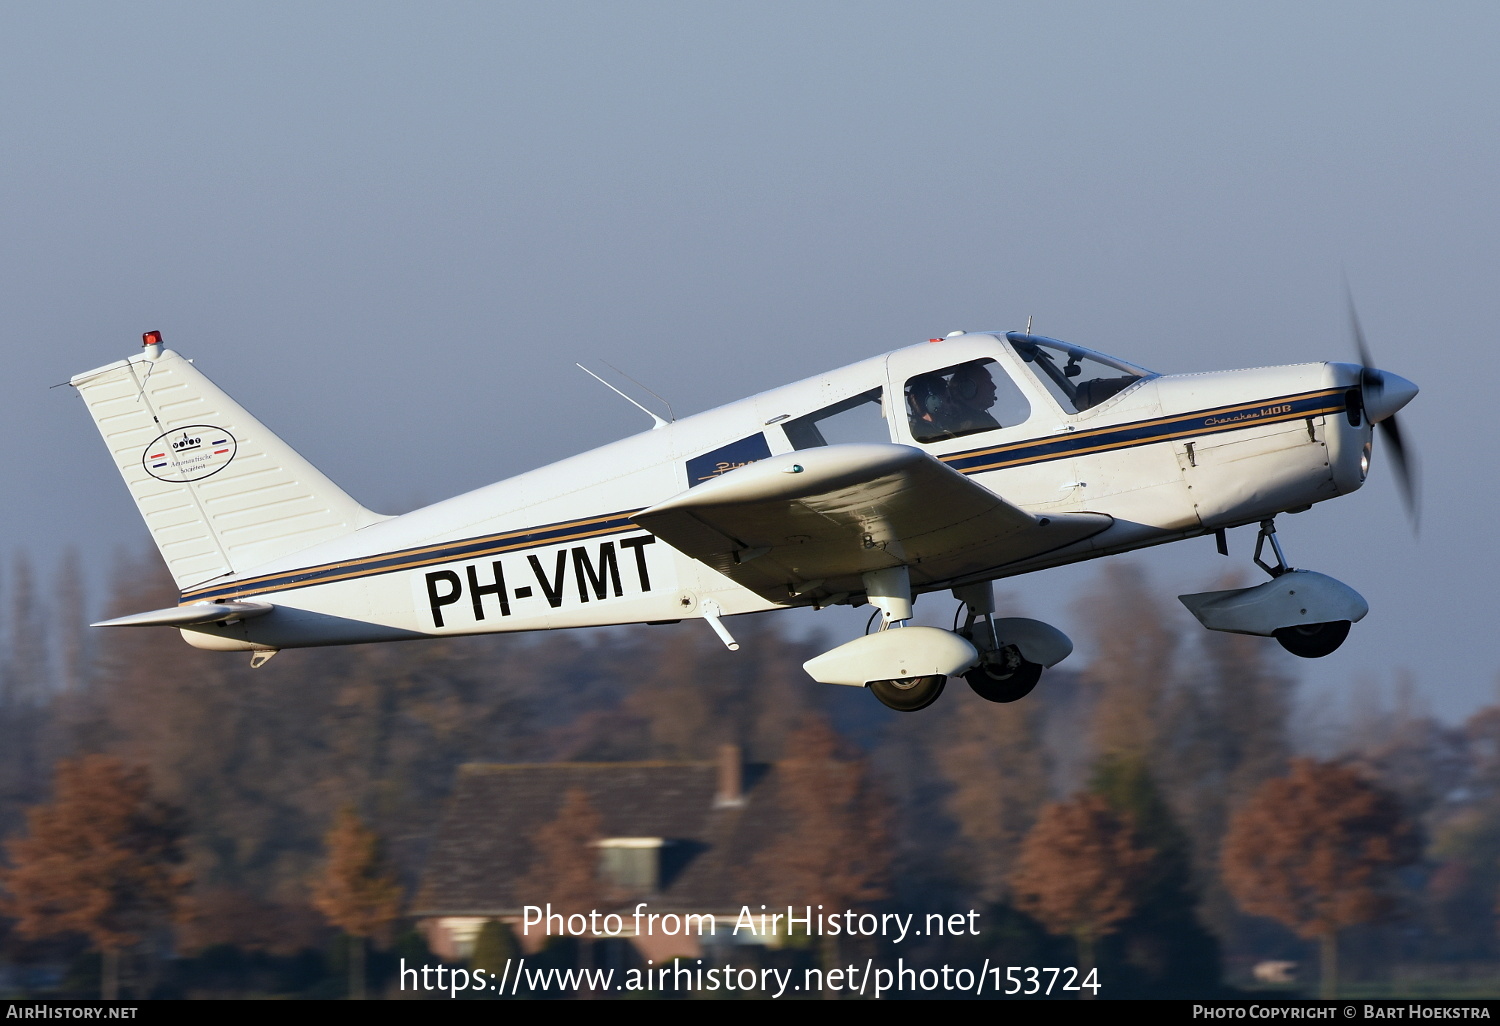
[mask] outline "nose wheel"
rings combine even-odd
[[[1347,620],[1334,621],[1280,628],[1273,635],[1283,648],[1294,655],[1305,658],[1319,658],[1329,655],[1340,647],[1350,632],[1351,622]]]
[[[1352,623],[1348,620],[1328,621],[1277,628],[1272,635],[1286,651],[1301,658],[1322,658],[1336,651],[1347,639]],[[1274,579],[1291,572],[1277,537],[1273,518],[1261,522],[1252,561]],[[1268,541],[1276,560],[1274,565],[1269,564],[1261,557]]]

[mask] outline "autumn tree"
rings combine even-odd
[[[552,905],[554,910],[564,915],[587,913],[605,897],[599,875],[599,855],[596,843],[603,838],[603,820],[584,790],[574,787],[566,792],[556,818],[542,825],[532,836],[532,860],[526,873],[516,884],[516,892],[527,904]]]
[[[764,852],[763,874],[797,904],[822,904],[828,908],[849,908],[886,897],[889,881],[886,857],[888,830],[863,760],[843,751],[840,738],[821,715],[788,737],[785,756],[776,763],[779,799],[789,827],[779,842]]]
[[[1168,732],[1155,758],[1155,771],[1178,819],[1191,840],[1193,871],[1202,894],[1198,914],[1221,936],[1235,946],[1250,925],[1225,890],[1220,879],[1220,850],[1230,815],[1266,780],[1284,773],[1290,753],[1289,725],[1294,679],[1283,670],[1290,657],[1268,639],[1205,630],[1197,635],[1194,660],[1184,664],[1164,717]],[[1248,581],[1230,574],[1213,583],[1213,590],[1243,587]]]
[[[1478,961],[1495,959],[1500,931],[1496,930],[1494,898],[1500,891],[1500,706],[1492,705],[1475,712],[1461,728],[1461,774],[1448,792],[1465,796],[1463,802],[1450,802],[1429,816],[1431,841],[1426,854],[1437,863],[1423,891],[1427,923],[1444,956]],[[1411,816],[1411,804],[1403,804]]]
[[[604,836],[603,820],[583,789],[575,787],[566,792],[557,816],[537,829],[532,836],[532,859],[527,871],[516,884],[516,893],[525,904],[551,905],[553,911],[566,917],[578,913],[586,915],[610,896],[599,876],[600,861],[597,844]],[[592,966],[592,945],[586,942],[577,947],[578,967],[586,969]]]
[[[400,913],[402,888],[384,861],[378,836],[364,825],[353,807],[345,807],[324,840],[329,860],[324,874],[313,886],[314,907],[350,938],[350,998],[365,998],[365,949],[369,939],[383,936]]]
[[[1419,853],[1416,834],[1393,794],[1373,784],[1350,767],[1303,758],[1293,760],[1289,775],[1266,781],[1231,820],[1221,853],[1225,885],[1244,912],[1274,919],[1320,946],[1322,997],[1331,998],[1336,994],[1338,931],[1376,919],[1388,911],[1390,900],[1385,884],[1390,870],[1413,862]]]
[[[81,933],[102,956],[102,994],[105,999],[118,998],[120,953],[143,940],[150,930],[167,923],[188,883],[180,843],[183,831],[179,812],[152,798],[148,771],[102,754],[58,763],[54,802],[28,811],[28,835],[6,843],[12,867],[0,872],[0,884],[8,894],[2,910],[18,920],[18,933],[29,938]]]
[[[785,738],[802,722],[812,705],[801,664],[817,652],[817,645],[785,636],[774,618],[754,615],[736,618],[734,628],[742,649],[730,654],[716,638],[682,627],[658,627],[628,635],[617,635],[588,654],[614,700],[610,709],[600,709],[579,719],[553,757],[570,761],[712,758],[721,744],[737,744],[752,760],[769,761],[780,756]],[[617,681],[624,679],[633,682],[623,698],[618,698]]]
[[[1080,600],[1075,607],[1085,624],[1095,655],[1084,672],[1084,679],[1096,698],[1089,728],[1096,756],[1148,757],[1156,752],[1163,725],[1163,705],[1175,672],[1175,656],[1179,638],[1171,615],[1138,566],[1124,561],[1105,564],[1098,589]]]
[[[469,962],[470,969],[484,971],[497,979],[505,973],[507,963],[517,955],[517,945],[509,926],[499,920],[489,919],[484,922],[476,938]]]
[[[6,591],[5,613],[0,632],[0,830],[10,830],[19,824],[19,811],[45,795],[47,726],[46,705],[52,696],[48,655],[49,620],[46,605],[27,556],[23,552],[14,557]]]
[[[956,825],[963,842],[957,866],[984,901],[1001,901],[1008,892],[1008,879],[1023,839],[1047,798],[1049,765],[1041,733],[1041,703],[1025,701],[983,709],[984,715],[972,715],[968,707],[951,702],[946,710],[932,711],[933,719],[941,721],[931,745],[934,762],[948,785],[944,806]]]
[[[876,794],[864,760],[844,750],[841,739],[823,717],[816,716],[786,738],[783,758],[775,764],[782,826],[776,838],[759,851],[748,876],[786,898],[788,904],[850,910],[885,897],[889,888],[890,839],[884,804]],[[823,963],[830,968],[838,961],[837,937],[824,936],[821,948]]]
[[[98,632],[85,691],[69,701],[72,741],[83,750],[109,750],[149,767],[155,793],[185,810],[194,830],[188,841],[200,896],[214,895],[263,913],[220,920],[199,935],[258,949],[297,950],[318,942],[324,919],[310,904],[308,882],[323,871],[323,838],[342,806],[353,803],[373,816],[366,822],[383,837],[385,855],[403,879],[416,875],[457,766],[477,758],[519,760],[532,754],[530,698],[548,687],[571,687],[575,656],[551,636],[436,639],[418,646],[356,646],[298,651],[252,671],[244,657],[196,650],[150,630]],[[178,593],[153,550],[146,559],[121,563],[111,595],[101,603],[96,615],[111,616],[173,604]]]
[[[1080,967],[1093,967],[1096,941],[1111,932],[1137,908],[1138,891],[1155,851],[1137,846],[1131,817],[1116,813],[1104,796],[1086,793],[1071,800],[1046,806],[1024,841],[1010,882],[1016,905],[1055,935],[1073,937],[1078,948]]]
[[[1136,908],[1120,925],[1112,947],[1117,947],[1122,962],[1136,971],[1139,977],[1133,982],[1145,992],[1163,995],[1195,992],[1217,984],[1221,970],[1218,940],[1198,920],[1199,891],[1193,870],[1193,846],[1143,756],[1116,756],[1103,757],[1096,765],[1089,787],[1131,824],[1136,846],[1154,852],[1135,886]]]
[[[909,855],[924,870],[961,883],[970,894],[992,904],[1008,896],[1008,881],[1021,841],[1050,795],[1055,764],[1043,733],[1049,709],[1041,697],[1005,704],[976,707],[967,694],[929,709],[883,745],[875,761],[882,769],[881,781],[893,803],[911,809],[911,818],[896,840],[898,859]],[[1025,612],[1011,595],[1000,593],[996,598],[999,617],[1020,616]],[[943,859],[933,859],[934,840],[945,838],[951,828],[958,834],[940,848]],[[1071,677],[1061,670],[1048,684],[1068,686]]]

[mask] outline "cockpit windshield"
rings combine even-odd
[[[1023,361],[1027,363],[1040,381],[1067,411],[1081,413],[1098,405],[1136,382],[1155,376],[1154,372],[1059,340],[1017,332],[1008,332],[1006,337]]]

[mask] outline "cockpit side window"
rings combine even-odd
[[[1079,347],[1043,337],[1009,333],[1007,337],[1019,355],[1063,408],[1071,413],[1082,413],[1102,403],[1131,385],[1152,375],[1148,371]]]
[[[799,450],[835,444],[863,442],[890,442],[890,432],[883,415],[882,389],[876,388],[823,408],[811,414],[784,422],[783,427],[793,448]]]
[[[981,359],[915,376],[907,380],[904,391],[911,434],[917,442],[929,443],[1020,424],[1030,417],[1030,404],[1007,374],[991,359]]]

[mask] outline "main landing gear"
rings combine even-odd
[[[968,611],[963,628],[955,622],[953,630],[910,625],[912,598],[907,568],[902,566],[863,574],[867,599],[881,614],[881,628],[805,662],[804,669],[818,682],[867,687],[881,703],[896,711],[913,712],[930,706],[942,693],[949,677],[960,675],[982,699],[1000,703],[1016,701],[1034,690],[1043,670],[1069,655],[1072,641],[1053,627],[1032,619],[996,617],[989,582],[955,588],[954,593]]]
[[[1002,643],[996,619],[991,583],[983,583],[954,589],[954,596],[962,601],[967,614],[965,625],[956,632],[971,641],[980,652],[979,663],[964,673],[964,678],[973,692],[986,701],[997,703],[1010,703],[1025,697],[1039,684],[1044,666],[1025,658],[1016,642]]]
[[[944,675],[936,674],[916,677],[872,681],[868,685],[870,692],[884,705],[896,711],[913,712],[926,708],[938,699],[944,690],[948,678]]]
[[[1039,664],[1026,661],[1013,644],[983,653],[980,665],[964,673],[964,679],[978,696],[989,702],[1010,703],[1025,697],[1039,684],[1044,668]]]
[[[1273,519],[1262,520],[1252,560],[1273,579],[1252,588],[1178,596],[1207,629],[1275,638],[1286,651],[1303,658],[1320,658],[1338,649],[1347,638],[1352,624],[1367,615],[1368,605],[1354,589],[1324,574],[1289,567],[1277,538]],[[1267,563],[1263,557],[1268,542],[1276,563]]]
[[[928,707],[940,697],[946,686],[947,673],[930,673],[920,675],[871,680],[866,684],[869,690],[885,707],[902,712],[914,712]],[[865,574],[865,581],[870,602],[877,607],[882,619],[880,631],[904,629],[912,614],[912,600],[908,573],[905,567]]]

